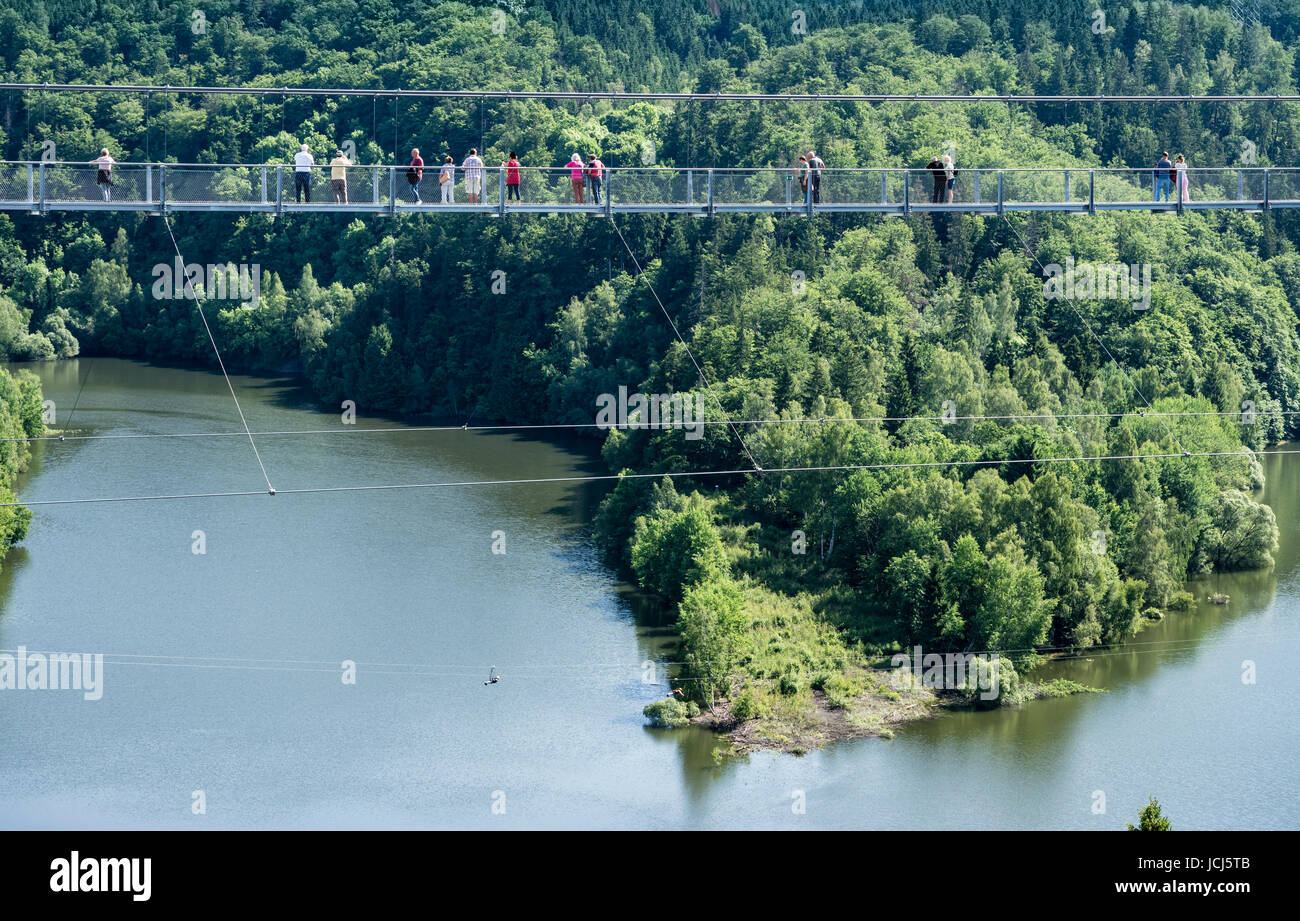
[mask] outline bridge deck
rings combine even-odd
[[[597,204],[590,186],[584,190],[588,201],[578,204],[569,169],[524,168],[520,185],[523,201],[508,201],[505,169],[488,166],[482,171],[480,203],[468,203],[464,171],[457,167],[453,202],[441,204],[436,167],[427,165],[418,187],[423,202],[416,204],[405,166],[353,166],[345,171],[346,203],[337,203],[327,166],[309,172],[313,202],[296,202],[294,167],[274,164],[116,164],[110,200],[105,200],[93,165],[78,162],[0,162],[0,210],[40,213],[78,211],[281,213],[482,213],[690,214],[700,216],[731,213],[811,214],[832,212],[874,214],[1048,212],[1231,210],[1253,212],[1300,207],[1300,168],[1229,167],[1188,170],[1187,195],[1181,202],[1175,189],[1158,188],[1151,169],[977,169],[958,172],[951,202],[933,202],[934,181],[928,170],[846,169],[824,170],[817,202],[801,188],[796,171],[785,169],[697,169],[645,167],[607,170]]]

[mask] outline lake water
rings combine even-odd
[[[988,713],[959,713],[905,727],[893,739],[846,742],[801,757],[764,753],[716,766],[710,734],[646,729],[640,708],[666,693],[666,681],[645,682],[641,662],[668,655],[662,632],[638,625],[625,591],[583,534],[600,489],[567,483],[37,506],[29,538],[9,554],[0,577],[0,648],[106,654],[103,698],[92,702],[71,691],[0,692],[0,828],[470,827],[475,828],[1122,828],[1154,793],[1177,828],[1300,828],[1300,742],[1291,705],[1299,688],[1300,541],[1297,530],[1300,460],[1266,457],[1267,494],[1282,528],[1282,545],[1275,571],[1214,577],[1193,586],[1199,597],[1224,591],[1232,602],[1166,618],[1122,650],[1050,666],[1051,672],[1108,690]],[[337,415],[314,411],[292,381],[236,376],[234,383],[253,431],[328,429],[324,435],[263,435],[257,447],[277,489],[571,476],[605,471],[583,446],[504,433],[438,432],[348,433]],[[247,440],[240,436],[40,442],[19,494],[26,501],[266,489]],[[220,375],[104,359],[32,365],[64,423],[91,435],[238,432],[238,418]],[[343,683],[343,660],[357,662],[356,684]],[[364,415],[356,427],[402,427]],[[1255,663],[1256,684],[1241,681],[1246,660]],[[505,554],[493,554],[494,532],[504,532]],[[483,686],[491,665],[504,676],[499,684]],[[207,814],[191,811],[200,790]],[[207,552],[193,553],[199,530]]]

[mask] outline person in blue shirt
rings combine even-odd
[[[1171,173],[1173,167],[1168,152],[1164,150],[1153,171],[1153,201],[1160,201],[1163,192],[1163,201],[1168,202],[1172,188]]]

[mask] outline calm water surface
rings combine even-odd
[[[716,767],[708,733],[647,730],[639,710],[666,691],[666,683],[643,683],[640,662],[667,654],[658,632],[638,625],[624,590],[582,534],[600,491],[569,484],[333,493],[38,507],[27,542],[9,554],[0,577],[0,648],[105,653],[104,698],[90,703],[74,692],[0,692],[0,827],[427,827],[1120,828],[1153,793],[1181,828],[1300,828],[1295,662],[1300,659],[1300,541],[1296,532],[1300,459],[1267,458],[1268,491],[1283,533],[1275,571],[1215,577],[1194,586],[1199,597],[1225,591],[1232,603],[1165,619],[1119,653],[1050,666],[1053,672],[1109,691],[990,713],[958,714],[910,726],[890,741],[862,740],[801,757],[764,754]],[[502,433],[410,432],[263,436],[257,442],[272,482],[279,489],[561,476],[604,471],[576,447]],[[19,492],[27,500],[258,490],[265,486],[245,437],[57,441],[40,444]],[[239,424],[221,376],[101,358],[34,366],[61,419],[88,434],[235,432]],[[341,429],[338,416],[311,410],[291,381],[241,377],[234,382],[253,430]],[[341,682],[343,660],[357,662],[356,685]],[[205,791],[207,814],[191,814],[193,792]],[[1257,684],[1242,684],[1243,661],[1255,662]],[[506,554],[491,553],[495,531],[505,532]],[[492,664],[505,676],[497,686],[482,685]],[[192,553],[195,530],[205,532],[206,554]],[[1105,792],[1106,813],[1094,815],[1095,790]],[[797,790],[807,799],[805,815],[790,808]],[[363,416],[357,427],[401,427]]]

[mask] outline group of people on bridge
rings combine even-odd
[[[487,166],[475,147],[471,149],[458,167],[451,155],[445,155],[439,165],[437,176],[441,204],[454,204],[458,168],[469,204],[482,204]],[[570,170],[573,203],[586,204],[589,195],[593,204],[600,204],[607,169],[597,154],[592,154],[586,163],[579,152],[574,152],[564,168]],[[315,163],[306,143],[294,157],[296,202],[311,201],[310,176]],[[346,169],[355,165],[340,149],[329,163],[332,190],[335,203],[348,203]],[[420,187],[425,177],[426,164],[418,148],[412,148],[405,175],[412,204],[423,204]],[[521,181],[522,165],[516,152],[512,150],[500,166],[505,175],[506,201],[522,202]]]
[[[339,148],[324,167],[318,167],[308,144],[303,143],[292,159],[296,203],[312,202],[312,169],[329,168],[332,199],[337,204],[348,204],[347,170],[357,165]],[[437,178],[441,204],[454,204],[458,168],[469,204],[482,204],[487,166],[475,147],[471,149],[458,167],[451,155],[444,155],[438,166]],[[576,150],[563,168],[569,170],[573,204],[601,204],[609,170],[598,155],[592,152],[586,162]],[[1187,161],[1182,153],[1172,160],[1165,150],[1153,168],[1153,202],[1168,201],[1173,191],[1183,203],[1189,201]],[[932,177],[931,204],[953,204],[955,195],[957,171],[951,151],[933,157],[924,168]],[[798,181],[804,201],[809,204],[820,204],[825,161],[812,149],[798,157]],[[512,150],[500,166],[505,176],[506,201],[522,202],[521,179],[523,167],[516,152]],[[104,147],[99,157],[89,162],[96,167],[96,183],[104,202],[112,201],[113,167],[119,164]],[[405,176],[412,204],[423,204],[420,187],[425,177],[426,164],[417,148],[412,148]]]

